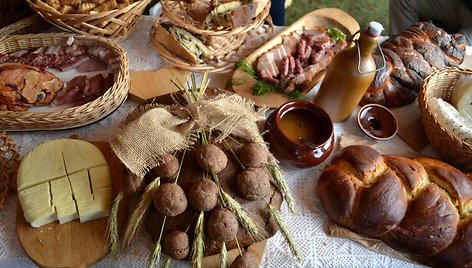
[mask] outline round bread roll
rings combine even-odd
[[[246,167],[259,167],[267,163],[268,158],[269,154],[266,148],[262,144],[256,143],[249,143],[242,148],[239,153],[239,158],[242,164]]]
[[[240,193],[245,199],[252,200],[259,200],[270,193],[270,174],[264,166],[259,168],[248,168],[243,171],[238,175],[237,180],[237,187]]]
[[[218,199],[218,188],[216,184],[212,180],[208,179],[199,179],[190,189],[188,193],[189,197],[189,201],[192,207],[197,210],[202,211],[208,211],[212,209],[217,205]]]
[[[196,152],[196,159],[198,164],[204,171],[212,173],[218,173],[223,170],[226,166],[228,160],[226,155],[220,148],[213,144],[206,144],[208,145],[203,145],[198,148]]]
[[[167,182],[172,182],[176,175],[179,169],[180,164],[178,159],[175,155],[170,155],[167,161],[158,166],[153,169],[155,175],[159,177]]]
[[[235,215],[230,211],[226,209],[221,208],[213,211],[208,219],[207,226],[207,230],[208,234],[213,240],[222,241],[229,241],[233,240],[236,236],[239,227],[239,223]]]
[[[153,198],[153,204],[157,211],[163,215],[171,217],[174,217],[184,212],[188,206],[188,202],[185,193],[182,189],[178,184],[170,183],[165,183],[161,185],[156,191]]]
[[[247,251],[242,254],[244,255],[238,255],[238,256],[233,262],[230,266],[230,268],[258,268],[259,266],[258,258],[255,253],[248,251]]]
[[[164,239],[162,249],[163,253],[174,259],[180,260],[185,258],[188,256],[190,248],[189,245],[189,239],[188,235],[184,232],[180,231],[173,231],[165,236]]]

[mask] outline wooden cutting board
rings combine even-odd
[[[107,255],[109,251],[109,244],[107,241],[107,233],[108,217],[99,219],[84,223],[80,223],[78,219],[61,225],[57,221],[34,229],[25,219],[19,203],[17,211],[17,231],[19,239],[24,249],[33,262],[42,267],[87,267],[97,262]],[[112,151],[108,143],[100,142],[91,142],[101,150],[109,165],[111,174],[114,192],[115,196],[119,189],[125,169],[119,160]]]
[[[174,85],[172,81],[176,82],[180,81],[185,84],[190,74],[190,72],[179,69],[172,67],[165,67],[155,71],[134,71],[130,72],[131,83],[130,92],[130,96],[136,100],[142,102],[148,99],[159,96],[178,91],[179,89]]]

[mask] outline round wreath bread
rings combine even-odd
[[[472,216],[470,212],[472,208],[472,182],[464,173],[441,161],[424,157],[409,159],[401,156],[383,155],[368,146],[354,145],[345,148],[324,170],[318,183],[318,195],[329,218],[338,224],[346,227],[357,233],[371,237],[378,238],[396,250],[403,251],[421,262],[437,267],[466,267],[472,265]]]

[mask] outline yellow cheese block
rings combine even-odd
[[[472,126],[472,75],[462,77],[457,81],[456,86],[453,91],[451,98],[451,103],[462,115],[466,117],[466,119],[471,121]]]
[[[39,227],[46,224],[53,222],[57,220],[57,215],[55,210],[53,207],[49,206],[31,211],[25,212],[27,211],[24,211],[25,215],[25,219],[33,226],[31,227]]]
[[[58,220],[63,223],[79,218],[81,222],[87,221],[108,215],[110,209],[112,196],[111,179],[108,165],[100,150],[92,144],[84,141],[68,139],[61,139],[43,143],[27,154],[20,164],[18,172],[18,194],[25,218],[34,228]],[[91,191],[94,186],[97,191]]]

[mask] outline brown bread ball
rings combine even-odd
[[[208,234],[213,240],[222,241],[230,241],[234,239],[237,233],[239,227],[239,223],[235,215],[230,211],[226,209],[221,208],[214,210],[208,219],[207,224],[207,230]]]
[[[131,171],[127,171],[123,178],[123,190],[126,196],[127,195],[128,196],[135,193],[141,185],[143,180],[143,179],[131,173]]]
[[[270,191],[270,174],[266,167],[262,167],[258,168],[248,168],[244,170],[238,175],[237,180],[237,187],[239,192],[245,199],[252,200],[259,200],[268,195]]]
[[[163,163],[153,169],[155,175],[159,177],[163,180],[167,182],[173,182],[177,173],[178,172],[180,163],[177,157],[173,155],[170,155],[168,159]]]
[[[218,188],[216,184],[212,180],[208,179],[199,179],[193,185],[188,192],[188,196],[189,202],[194,209],[201,211],[208,211],[212,209],[217,205],[218,197]]]
[[[203,145],[197,148],[196,153],[196,160],[198,164],[204,171],[212,173],[218,173],[223,170],[226,166],[228,160],[226,155],[220,148],[213,144],[206,144],[208,145]]]
[[[267,162],[269,154],[266,148],[266,147],[261,144],[257,143],[248,143],[240,150],[239,155],[239,159],[244,166],[247,167],[259,167],[265,165]]]
[[[159,186],[155,193],[153,197],[153,204],[157,211],[163,215],[171,217],[177,216],[185,211],[188,205],[188,202],[185,193],[180,186],[174,183],[164,183]]]
[[[259,267],[259,263],[258,258],[255,253],[249,251],[245,251],[242,255],[238,255],[238,256],[233,262],[230,266],[230,268],[257,268]]]
[[[162,250],[165,254],[174,259],[180,260],[186,258],[188,255],[190,250],[189,243],[189,239],[188,235],[184,232],[180,231],[174,231],[164,236],[164,240],[162,246]]]

